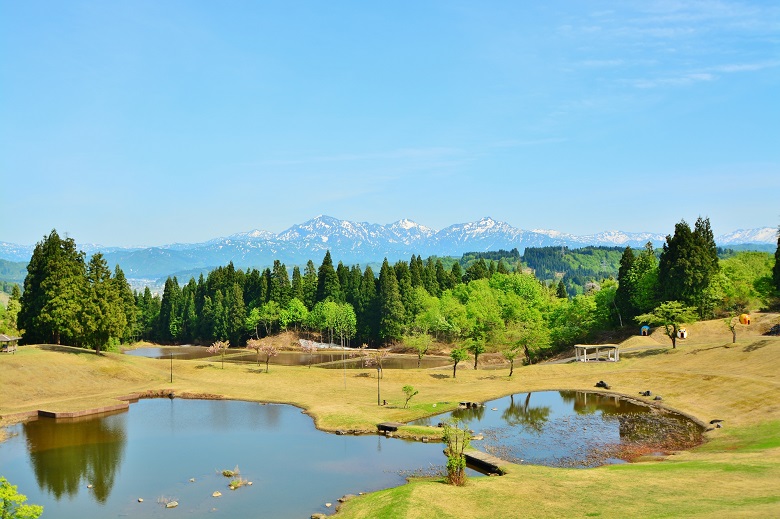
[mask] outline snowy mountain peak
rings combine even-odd
[[[726,245],[750,243],[772,243],[777,239],[778,233],[778,229],[773,227],[764,227],[760,228],[747,230],[740,229],[717,237],[715,241],[720,245]]]
[[[243,232],[231,235],[227,238],[239,240],[242,239],[250,239],[259,240],[257,239],[267,240],[274,239],[277,235],[269,231],[255,229],[247,232]]]

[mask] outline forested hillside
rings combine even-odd
[[[537,274],[522,267],[517,250],[467,254],[458,262],[412,255],[409,261],[383,262],[378,273],[370,266],[335,264],[328,250],[318,267],[310,259],[302,270],[294,265],[291,275],[285,264],[277,259],[270,268],[241,270],[230,263],[182,284],[175,276],[167,279],[161,296],[146,290],[133,293],[118,264],[112,273],[101,254],[94,254],[88,262],[71,239],[61,239],[55,231],[35,248],[19,303],[18,323],[26,342],[50,342],[82,345],[100,349],[115,343],[143,339],[164,343],[210,343],[221,340],[240,347],[249,340],[291,329],[322,341],[377,347],[401,342],[424,349],[435,340],[453,350],[470,350],[476,358],[483,351],[503,351],[508,358],[522,351],[526,363],[615,327],[637,328],[641,322],[666,325],[763,308],[777,304],[779,270],[772,254],[742,251],[719,260],[707,219],[698,219],[693,230],[682,220],[659,253],[649,244],[641,251],[596,247],[573,251],[555,248],[532,249],[525,259]],[[589,283],[587,292],[569,297],[560,284],[550,283],[560,274]]]
[[[616,279],[623,249],[619,247],[586,247],[578,249],[570,249],[566,247],[550,247],[526,248],[522,259],[524,264],[534,271],[537,278],[543,281],[557,283],[559,279],[563,280],[567,293],[572,296],[583,293],[585,285],[590,282],[596,282],[610,278]]]

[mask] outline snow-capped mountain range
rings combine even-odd
[[[239,233],[201,243],[187,244],[180,243],[157,247],[118,248],[79,244],[79,248],[89,255],[98,251],[103,253],[110,265],[119,264],[129,278],[157,278],[180,272],[188,272],[224,265],[231,261],[239,268],[268,266],[277,258],[288,265],[303,265],[310,259],[318,266],[327,249],[335,261],[342,261],[348,265],[381,262],[385,256],[388,260],[409,259],[412,254],[446,256],[459,256],[467,252],[517,248],[522,253],[526,247],[558,246],[581,247],[589,245],[642,247],[650,240],[657,248],[665,241],[665,235],[654,233],[635,233],[608,231],[592,235],[578,236],[553,230],[523,230],[488,217],[475,222],[455,224],[438,231],[405,219],[386,225],[349,221],[321,215],[304,223],[295,225],[278,234],[261,230]],[[770,245],[776,243],[778,229],[771,227],[749,230],[739,230],[716,238],[716,243],[721,246],[744,244]],[[12,261],[29,261],[34,247],[0,242],[0,258]]]

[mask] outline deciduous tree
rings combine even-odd
[[[635,319],[638,323],[646,323],[652,326],[664,326],[665,334],[669,337],[672,342],[673,348],[676,348],[676,341],[679,331],[681,325],[696,319],[695,308],[687,307],[682,303],[678,301],[667,301],[660,305],[651,312],[637,316]]]

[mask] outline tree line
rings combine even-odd
[[[280,260],[267,269],[236,269],[232,262],[182,284],[174,277],[167,278],[161,297],[148,290],[133,293],[119,265],[111,271],[100,253],[87,260],[70,238],[63,239],[54,231],[36,246],[15,312],[26,343],[62,343],[102,349],[113,344],[141,339],[157,342],[209,344],[225,340],[235,347],[245,344],[247,340],[291,330],[316,336],[318,340],[376,347],[399,341],[424,348],[435,340],[471,350],[476,359],[481,352],[511,347],[528,361],[591,336],[596,331],[634,325],[634,320],[670,300],[695,309],[698,319],[768,303],[771,293],[780,293],[780,271],[770,254],[743,252],[719,261],[708,219],[699,218],[692,230],[683,220],[667,238],[660,255],[649,244],[641,251],[624,248],[617,276],[594,283],[589,292],[570,297],[562,284],[546,283],[520,268],[519,262],[508,266],[503,260],[517,260],[516,251],[487,255],[472,255],[465,270],[457,260],[446,269],[441,259],[413,255],[409,261],[383,262],[377,276],[370,266],[335,264],[328,250],[318,268],[310,259],[302,270],[295,265],[291,274]],[[592,254],[601,265],[603,254],[613,252],[596,248]]]

